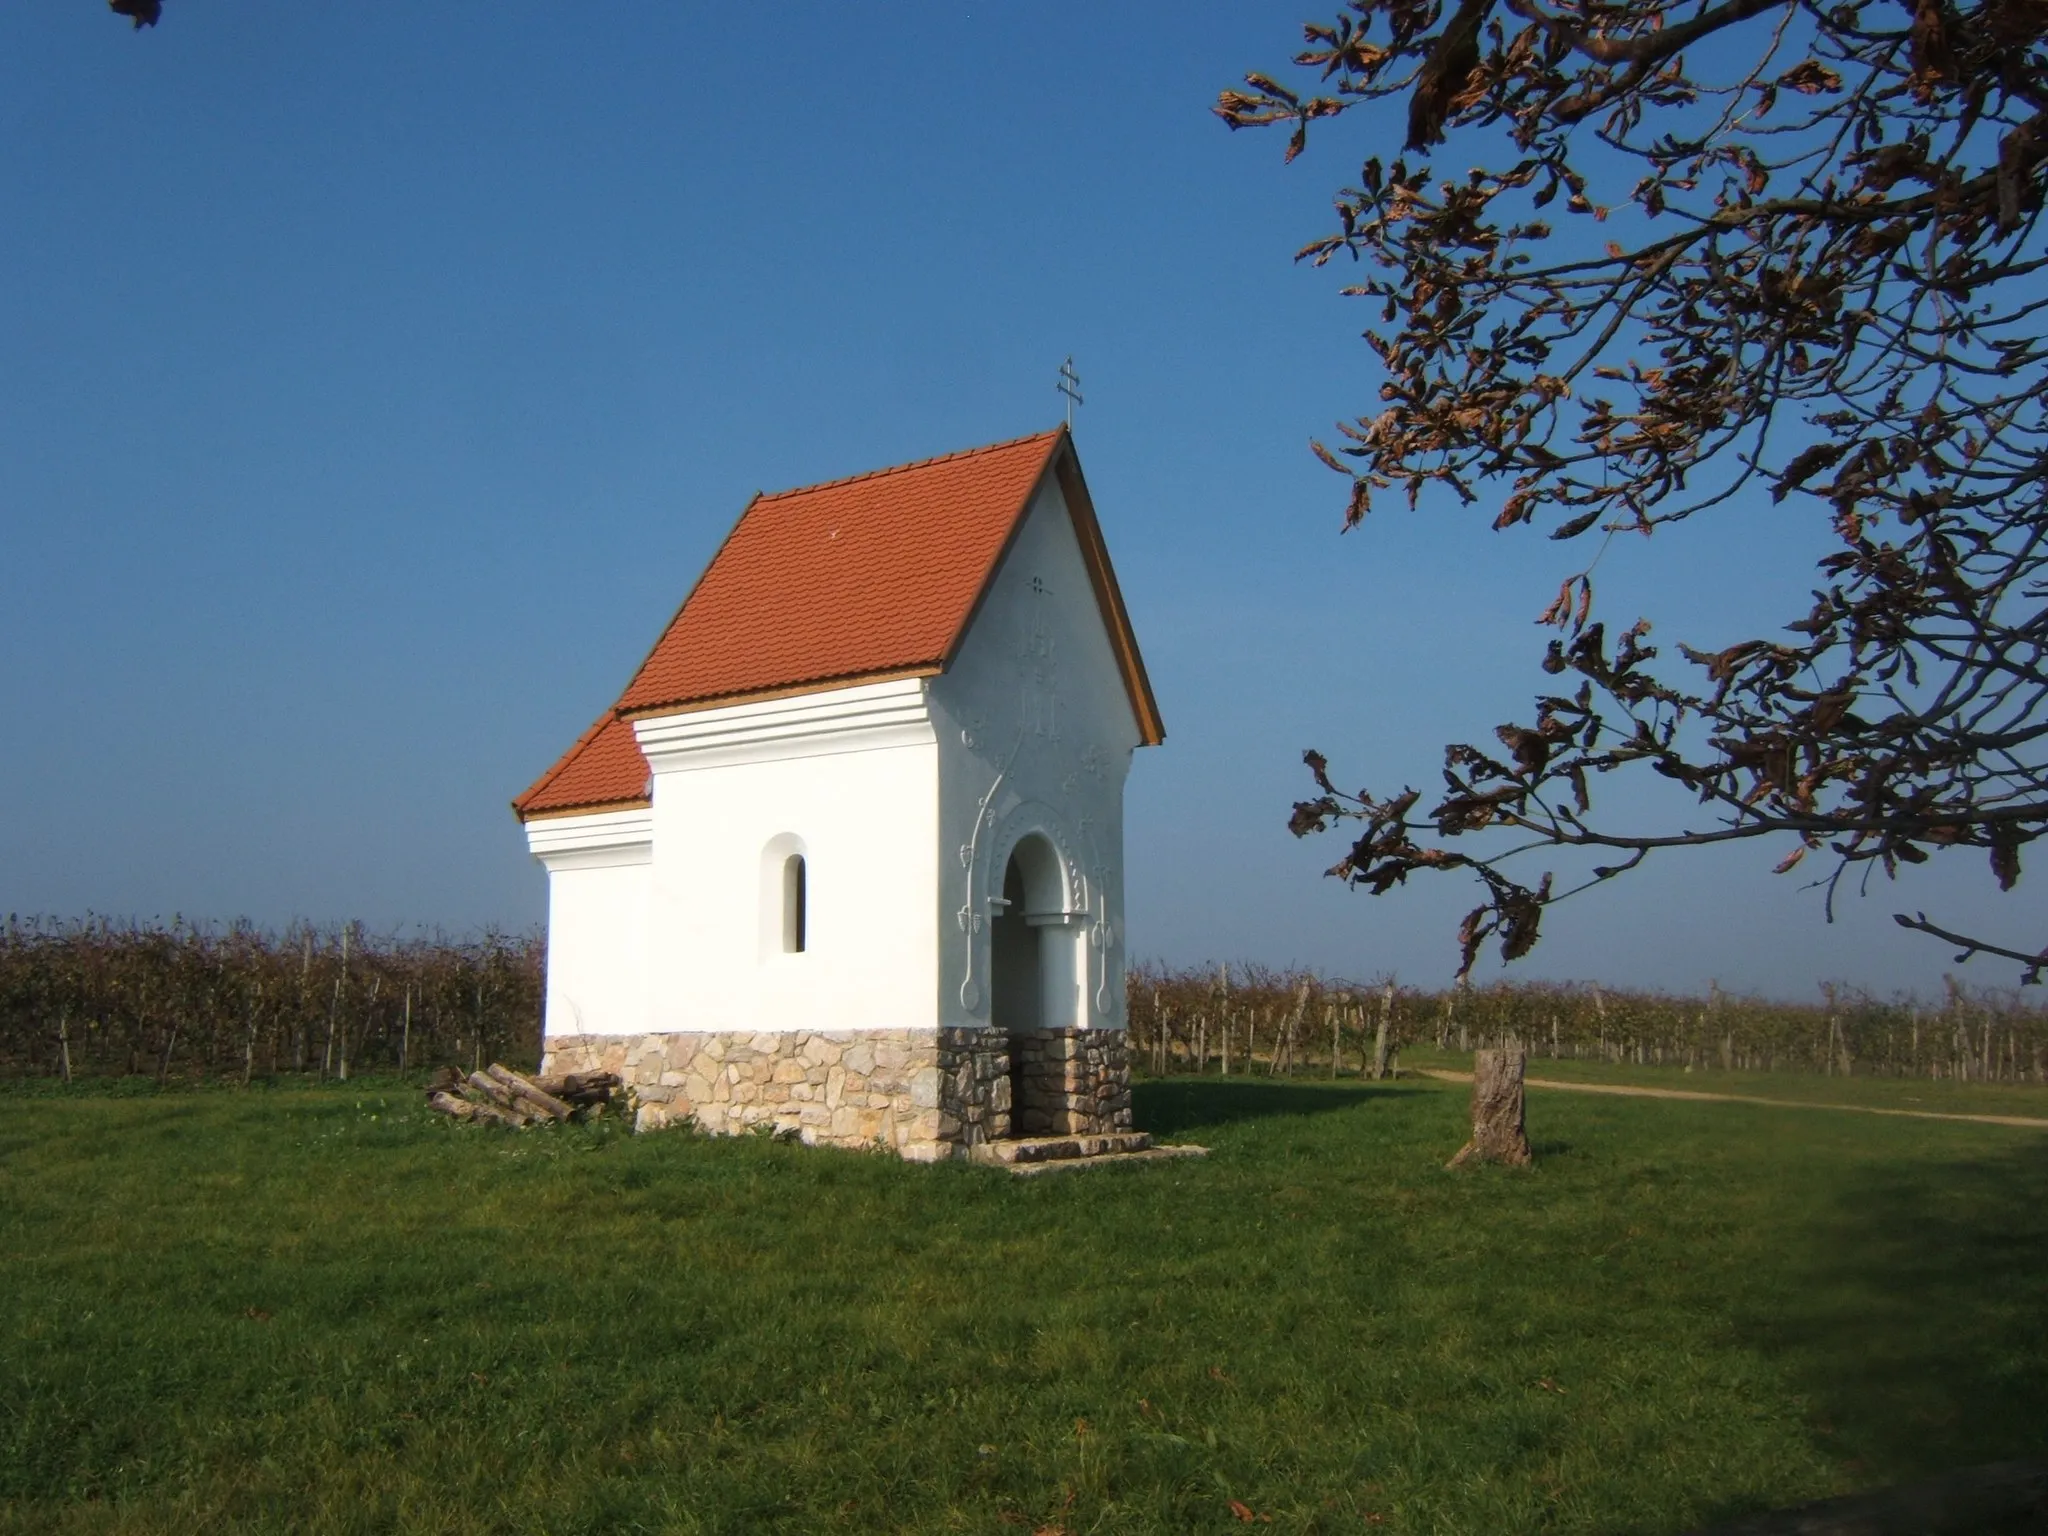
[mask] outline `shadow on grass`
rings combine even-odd
[[[1295,1082],[1263,1083],[1239,1079],[1165,1078],[1133,1084],[1134,1115],[1138,1127],[1162,1138],[1198,1128],[1284,1115],[1307,1115],[1347,1109],[1371,1100],[1413,1097],[1398,1089]]]
[[[1759,1338],[1788,1357],[1809,1397],[1822,1447],[1848,1461],[1860,1481],[1884,1485],[1984,1463],[2043,1456],[2048,1446],[2048,1138],[2029,1135],[2021,1144],[1993,1155],[1866,1164],[1840,1183],[1799,1272],[1802,1283],[1782,1316],[1757,1320]]]

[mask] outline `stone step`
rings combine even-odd
[[[1070,1170],[1125,1164],[1205,1157],[1208,1149],[1192,1145],[1158,1145],[1135,1151],[1106,1153],[1080,1158],[1058,1159],[1033,1163],[1013,1163],[1006,1165],[1010,1173],[1019,1176],[1032,1176]]]
[[[1029,1164],[1080,1159],[1143,1151],[1151,1146],[1150,1134],[1140,1131],[1105,1133],[1072,1133],[1064,1135],[1001,1139],[977,1144],[970,1151],[971,1161],[998,1164]]]

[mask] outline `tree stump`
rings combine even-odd
[[[1500,1049],[1481,1049],[1476,1052],[1471,1106],[1473,1127],[1471,1138],[1447,1166],[1455,1168],[1471,1163],[1494,1162],[1509,1166],[1526,1166],[1533,1160],[1524,1125],[1524,1080],[1526,1053],[1519,1041],[1510,1037]]]

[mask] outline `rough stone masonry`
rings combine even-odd
[[[990,1029],[948,1027],[898,1030],[656,1033],[630,1036],[557,1035],[549,1038],[541,1070],[546,1076],[601,1070],[617,1072],[634,1098],[636,1129],[648,1130],[686,1122],[714,1135],[768,1128],[811,1144],[881,1148],[921,1162],[966,1156],[973,1145],[1015,1137],[1128,1131],[1132,1125],[1126,1034],[1118,1029],[1050,1029],[1007,1034]]]

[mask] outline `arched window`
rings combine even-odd
[[[806,860],[802,854],[794,853],[787,856],[782,864],[781,947],[784,953],[802,953],[806,947],[807,901],[806,880]]]
[[[804,954],[810,946],[808,848],[801,836],[785,832],[770,838],[761,850],[759,868],[759,960],[771,964],[788,956]]]

